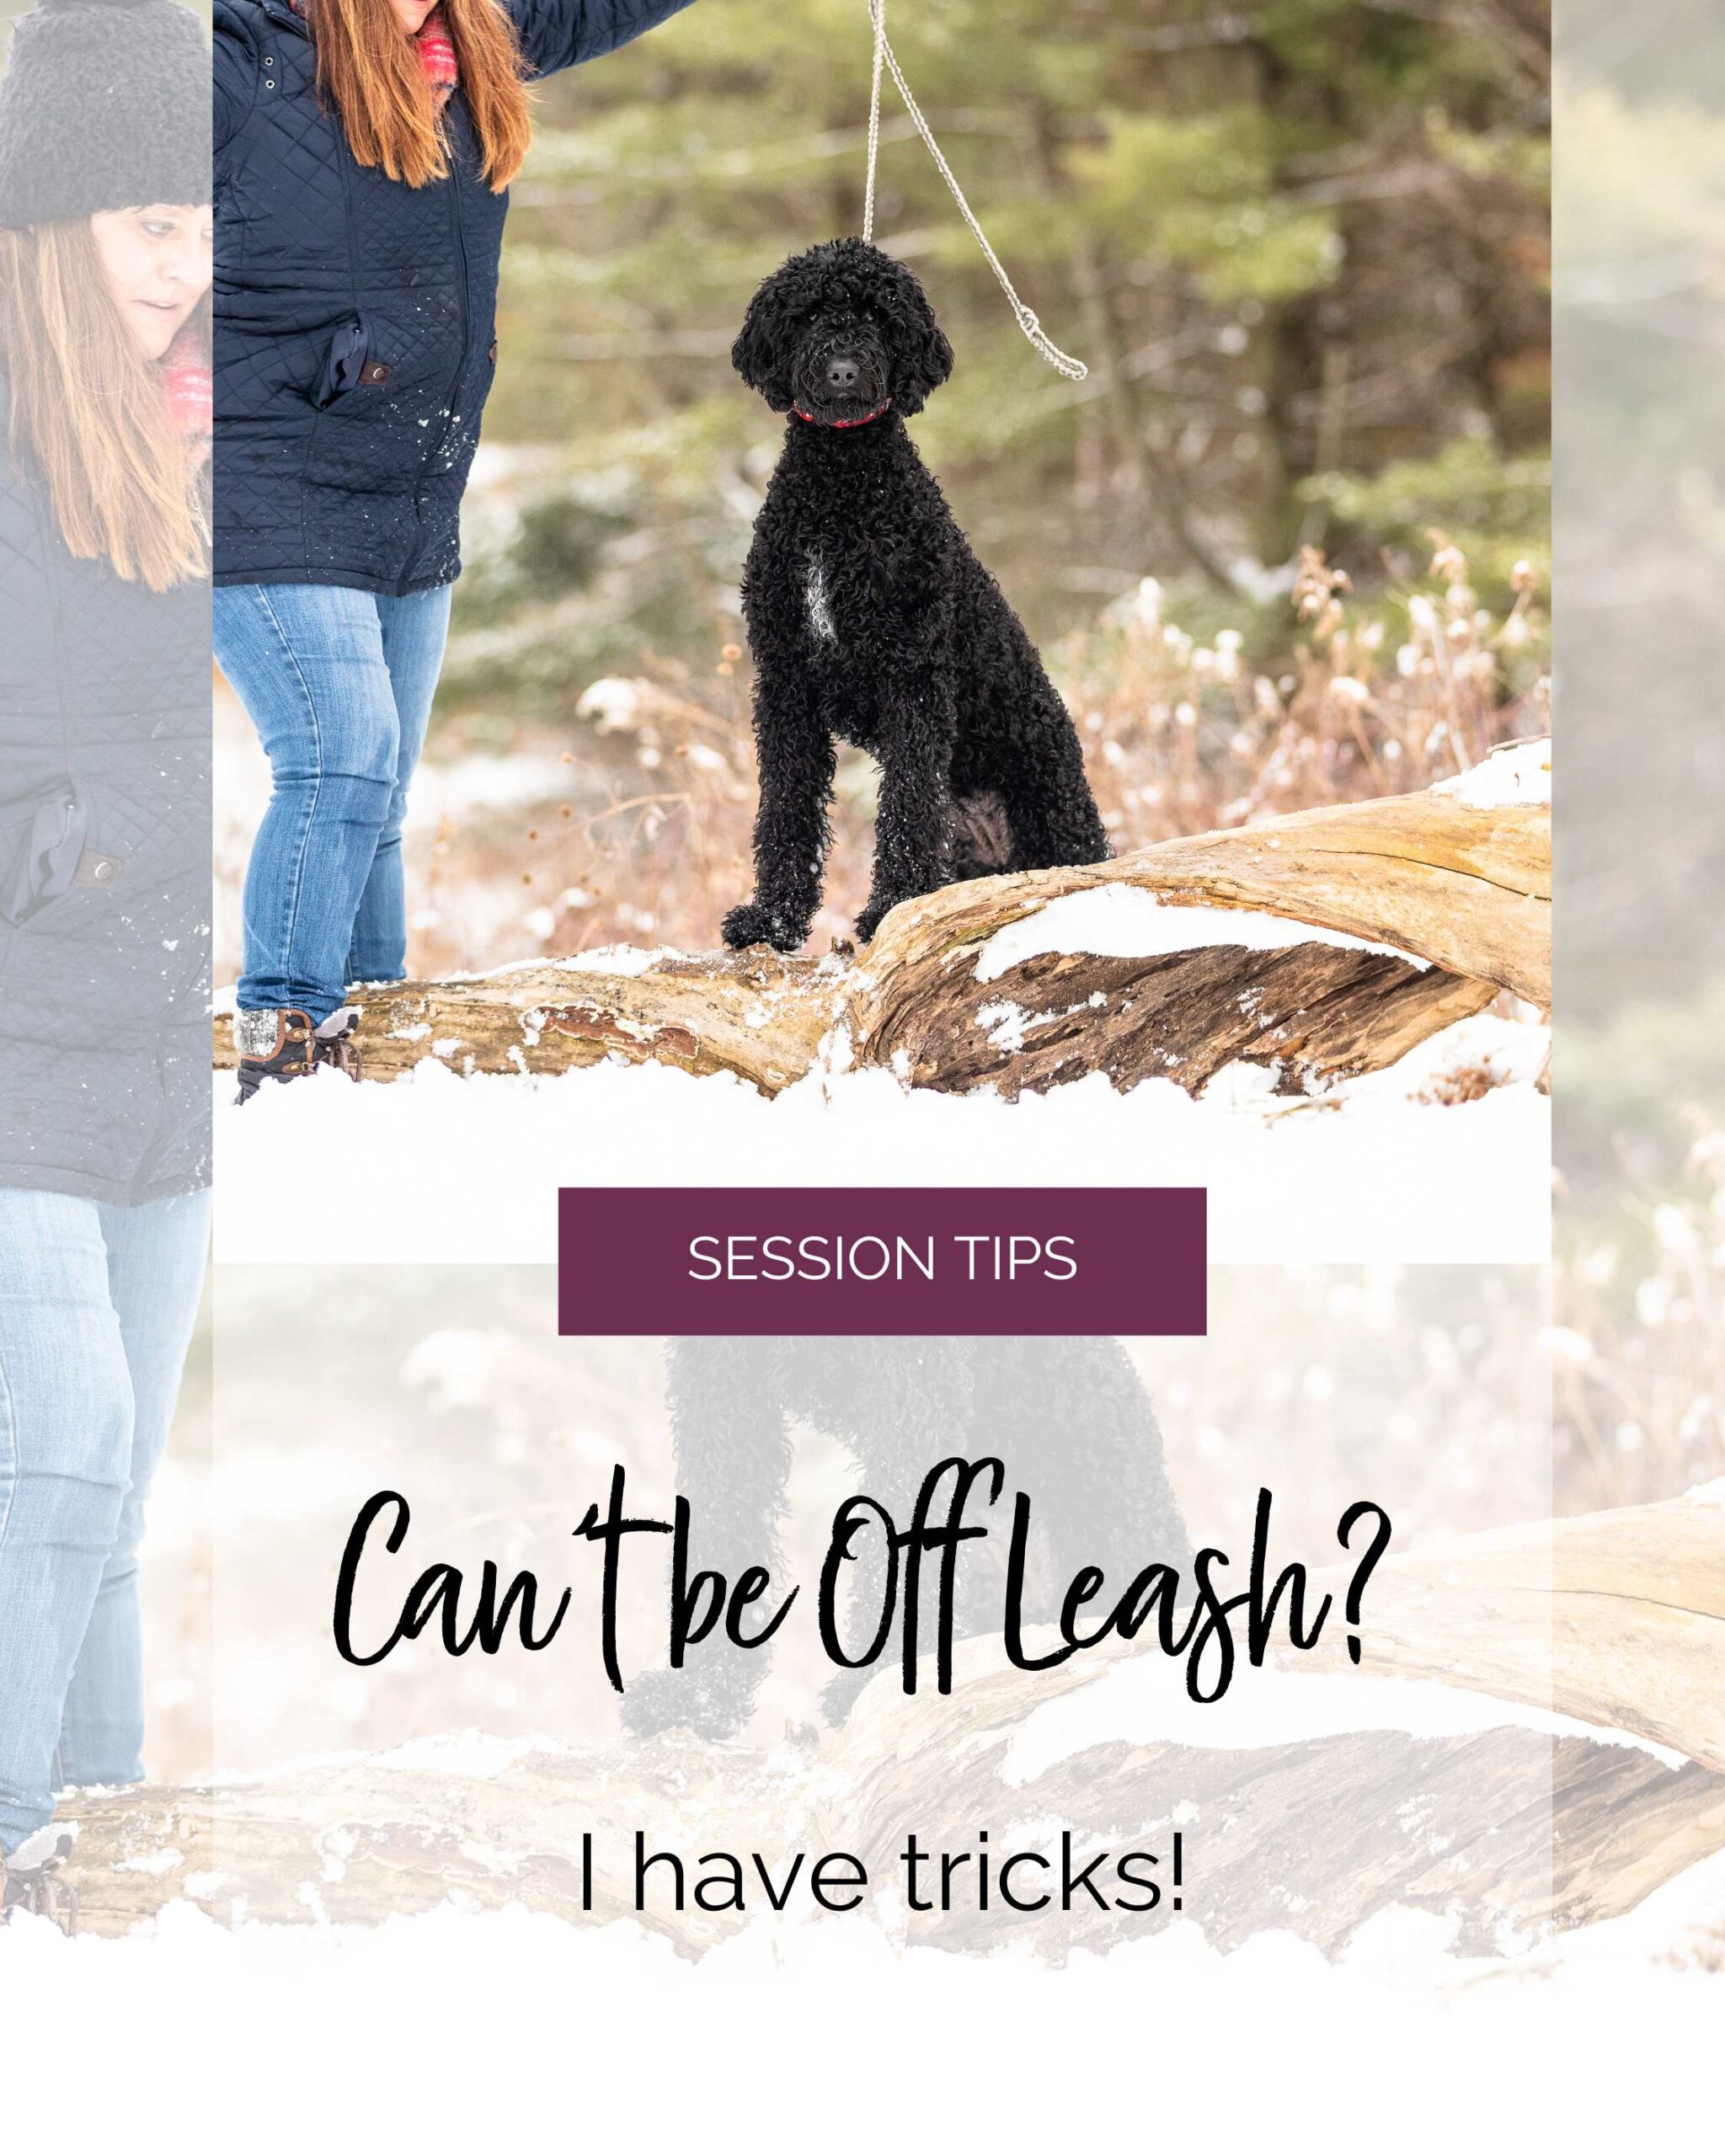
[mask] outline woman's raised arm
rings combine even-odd
[[[505,0],[515,24],[525,56],[533,74],[543,76],[597,57],[632,40],[691,4],[691,0]]]

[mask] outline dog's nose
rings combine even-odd
[[[833,359],[828,366],[826,378],[829,387],[838,392],[849,392],[856,390],[861,377],[861,368],[857,361],[846,356]]]

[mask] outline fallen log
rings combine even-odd
[[[1373,1576],[1360,1667],[1386,1673],[1423,1676],[1638,1734],[1725,1774],[1725,1502],[1694,1496],[1663,1503],[1493,1531],[1381,1565]]]
[[[388,1081],[432,1057],[463,1073],[558,1073],[615,1057],[739,1076],[771,1096],[820,1067],[889,1067],[910,1084],[949,1091],[1039,1091],[1102,1070],[1119,1086],[1167,1076],[1194,1092],[1236,1060],[1274,1069],[1280,1090],[1295,1093],[1392,1064],[1421,1040],[1509,991],[1544,1008],[1550,1001],[1550,809],[1524,802],[1487,808],[1435,791],[1290,816],[1253,827],[1171,841],[1097,866],[971,880],[896,908],[862,957],[785,958],[765,949],[710,956],[621,952],[506,968],[488,974],[356,991],[366,1075]],[[216,1026],[217,1067],[232,1065],[231,1022]]]
[[[1005,1091],[1037,1089],[1102,1068],[1119,1084],[1160,1075],[1196,1091],[1233,1060],[1279,1067],[1281,1090],[1295,1093],[1391,1065],[1429,1034],[1483,1008],[1501,989],[1546,1008],[1550,1001],[1550,813],[1525,804],[1484,810],[1430,792],[1294,815],[1250,828],[1168,842],[1105,864],[961,883],[895,910],[881,926],[846,1017],[862,1061],[893,1065],[914,1082],[959,1091],[990,1082]],[[997,973],[984,956],[996,937],[1061,902],[1108,889],[1143,894],[1162,915],[1160,955],[1124,959],[1037,951]],[[1319,932],[1279,948],[1252,947],[1265,916]],[[1230,912],[1256,917],[1233,945],[1224,925]],[[1182,949],[1182,909],[1192,921],[1191,947]]]
[[[772,1095],[807,1074],[843,1007],[850,980],[839,959],[786,958],[765,950],[703,958],[611,953],[595,959],[540,962],[483,974],[355,990],[365,1077],[393,1081],[429,1059],[441,1060],[461,1073],[556,1075],[621,1056],[630,1062],[661,1062],[702,1076],[732,1071]],[[216,1067],[232,1068],[234,1060],[230,1019],[217,1017]]]

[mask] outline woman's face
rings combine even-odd
[[[147,360],[159,360],[211,285],[212,271],[212,222],[211,207],[157,205],[95,214],[89,221],[107,285],[122,317]]]
[[[406,33],[411,36],[417,34],[436,4],[436,0],[390,0],[393,11]]]

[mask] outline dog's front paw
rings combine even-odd
[[[782,915],[758,902],[752,901],[733,909],[724,918],[720,933],[727,947],[739,951],[765,943],[782,953],[794,952],[804,939],[804,934]]]

